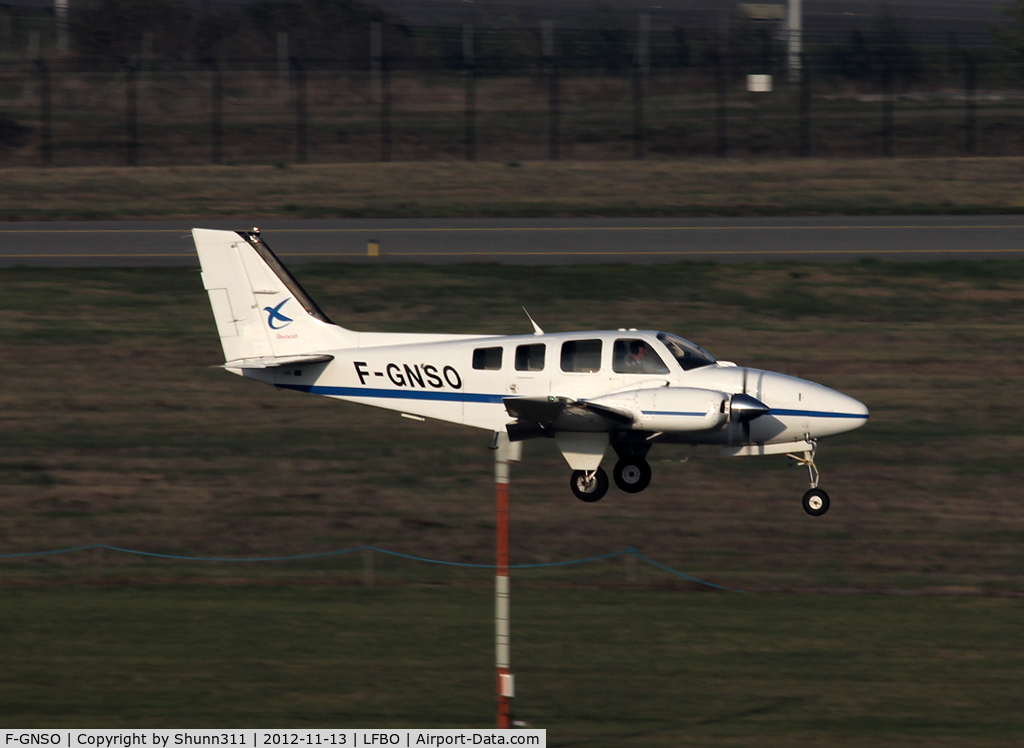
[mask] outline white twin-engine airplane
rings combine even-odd
[[[807,380],[719,361],[695,344],[670,333],[634,329],[546,334],[532,321],[534,334],[505,336],[355,332],[332,323],[262,240],[258,231],[192,230],[229,372],[279,387],[389,409],[417,419],[431,418],[492,431],[496,444],[501,431],[513,442],[551,436],[572,470],[570,487],[579,500],[599,501],[608,489],[608,477],[600,465],[610,445],[619,458],[611,473],[618,488],[637,494],[649,485],[652,472],[646,457],[653,444],[714,445],[726,456],[785,455],[808,468],[811,487],[803,496],[803,508],[813,516],[824,515],[831,501],[819,486],[814,457],[818,439],[856,429],[868,420],[868,409],[855,399]]]

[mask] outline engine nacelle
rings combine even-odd
[[[634,430],[673,432],[692,432],[718,429],[727,423],[729,416],[725,404],[731,395],[718,391],[697,388],[677,387],[660,387],[620,393],[590,400],[592,402],[633,412],[637,419],[633,425]]]

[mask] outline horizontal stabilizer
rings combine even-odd
[[[230,361],[224,364],[221,368],[230,369],[265,369],[300,364],[326,363],[334,359],[333,355],[321,355],[271,356],[241,359]]]

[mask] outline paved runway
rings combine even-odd
[[[887,217],[636,219],[581,218],[561,219],[387,219],[270,220],[259,224],[267,243],[289,263],[324,261],[456,263],[477,262],[548,264],[611,262],[646,263],[685,261],[741,262],[796,259],[818,262],[842,262],[868,257],[896,260],[1024,258],[1024,216],[903,216]],[[188,231],[193,226],[212,228],[251,228],[245,221],[163,220],[159,221],[10,223],[0,225],[0,266],[165,266],[198,264]],[[380,258],[367,258],[367,246],[372,239],[380,244]]]

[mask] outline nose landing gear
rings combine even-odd
[[[805,493],[802,499],[802,505],[806,513],[816,517],[821,516],[828,511],[830,504],[830,500],[828,495],[824,490],[817,488],[812,488]]]
[[[790,453],[785,456],[797,463],[805,465],[808,470],[811,487],[804,495],[802,499],[802,505],[805,512],[810,515],[816,517],[824,515],[830,507],[830,499],[827,492],[818,487],[820,474],[815,464],[814,459],[816,452],[816,441],[811,440],[812,450],[804,453]]]

